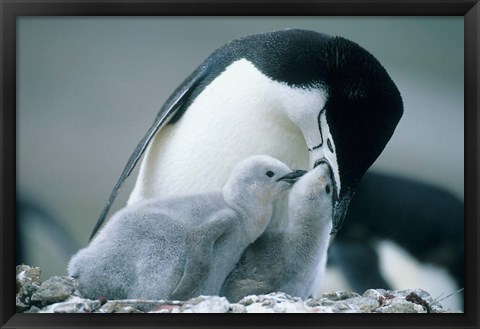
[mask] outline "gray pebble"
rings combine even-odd
[[[40,277],[41,273],[41,269],[38,267],[33,267],[26,265],[19,265],[17,266],[16,267],[16,275],[17,285],[18,283],[21,287],[22,286],[26,284],[31,284],[33,283],[39,286],[41,285],[41,281]]]
[[[171,313],[226,313],[230,310],[230,305],[228,301],[225,297],[211,296],[200,296],[190,300],[184,304],[178,309],[174,309]]]
[[[78,281],[70,277],[60,276],[55,276],[42,283],[42,284],[31,297],[31,302],[32,304],[44,306],[65,300],[74,292],[78,285]]]

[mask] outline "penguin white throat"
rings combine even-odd
[[[258,70],[252,63],[245,59],[240,59],[229,66],[219,78],[219,82],[223,79],[222,75],[227,75],[231,74],[233,79],[242,75],[242,81],[254,83],[253,85],[245,85],[245,92],[251,93],[260,99],[264,98],[266,103],[262,109],[251,109],[264,111],[272,116],[284,114],[301,131],[309,152],[309,169],[313,168],[318,161],[322,159],[326,160],[332,169],[336,185],[337,193],[340,193],[341,184],[337,159],[335,151],[335,143],[331,134],[326,117],[325,105],[328,95],[327,91],[319,83],[317,86],[305,87],[298,87],[290,86],[286,83],[279,82],[271,79]],[[259,90],[250,90],[254,86]],[[263,91],[263,95],[259,94]],[[276,113],[268,113],[271,111]]]
[[[326,158],[332,169],[339,194],[340,182],[334,142],[323,110],[327,97],[326,91],[320,87],[305,88],[295,87],[273,80],[265,75],[246,59],[240,59],[231,64],[198,95],[177,123],[162,128],[148,148],[141,166],[139,176],[139,183],[135,186],[128,203],[159,195],[163,196],[204,191],[211,188],[218,188],[224,185],[234,165],[246,157],[256,154],[266,154],[276,158],[285,163],[291,168],[302,169],[311,169],[317,160]],[[216,168],[206,173],[204,168]]]

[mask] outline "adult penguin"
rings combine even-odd
[[[160,110],[152,125],[131,156],[108,201],[92,233],[92,237],[101,225],[118,191],[142,155],[146,151],[135,186],[130,196],[128,205],[147,198],[195,192],[223,186],[232,167],[244,158],[256,154],[265,154],[276,158],[293,168],[310,169],[325,161],[330,166],[334,183],[333,223],[332,234],[337,232],[342,224],[349,202],[360,179],[384,149],[403,113],[402,99],[396,86],[380,63],[367,51],[355,43],[341,37],[334,37],[308,30],[291,29],[249,36],[230,42],[214,52],[178,87]],[[277,199],[272,220],[269,229],[279,228],[287,222],[286,196]]]

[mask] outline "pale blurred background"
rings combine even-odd
[[[464,50],[463,17],[254,17],[250,18],[234,17],[107,17],[21,17],[17,24],[17,191],[22,200],[28,200],[41,209],[31,211],[30,219],[21,226],[20,248],[24,262],[42,267],[44,278],[64,274],[68,258],[79,248],[84,246],[105,203],[130,154],[153,120],[158,110],[173,90],[214,50],[230,40],[251,34],[289,28],[301,28],[342,36],[356,42],[373,54],[387,70],[403,95],[405,114],[387,148],[372,167],[374,171],[393,174],[433,184],[451,193],[462,201],[464,194]],[[402,251],[385,241],[381,250],[386,260],[396,256],[396,264],[406,261]],[[136,170],[125,184],[112,210],[123,207],[135,180]],[[440,281],[438,291],[450,293],[459,288]],[[341,273],[331,277],[339,280],[329,286],[341,285]]]

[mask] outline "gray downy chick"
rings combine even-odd
[[[69,274],[80,281],[79,291],[85,296],[94,299],[104,296],[110,299],[136,298],[149,299],[187,299],[199,294],[210,295],[219,293],[222,283],[238,261],[245,248],[262,234],[271,219],[273,200],[292,185],[295,180],[303,173],[293,172],[283,163],[268,156],[253,156],[242,161],[236,165],[224,187],[210,192],[186,196],[173,197],[166,199],[152,199],[138,202],[121,210],[115,214],[89,245],[72,257],[68,267]]]
[[[288,205],[288,226],[283,230],[272,231],[268,230],[253,244],[247,248],[236,267],[227,278],[221,289],[220,296],[226,296],[229,301],[234,302],[250,294],[266,294],[271,292],[280,291],[305,299],[313,295],[324,274],[332,224],[332,215],[335,191],[329,166],[324,162],[303,176],[293,187],[289,194]]]

